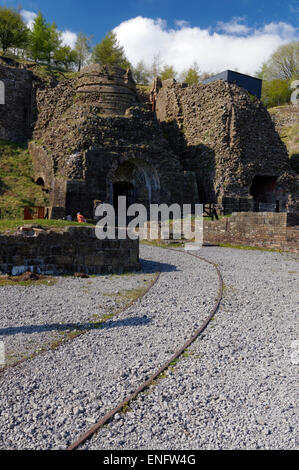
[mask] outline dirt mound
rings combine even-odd
[[[37,280],[45,279],[45,276],[42,276],[35,273],[33,273],[29,271],[30,272],[26,272],[21,275],[10,278],[15,282],[34,281],[39,281]]]

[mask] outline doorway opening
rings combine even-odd
[[[136,194],[134,186],[132,183],[124,181],[119,181],[121,182],[115,182],[113,185],[113,204],[117,215],[118,213],[118,197],[123,195],[126,199],[126,205],[127,209],[128,207],[136,202]]]
[[[275,211],[277,207],[277,195],[276,186],[277,176],[264,176],[256,175],[253,179],[249,192],[253,196],[255,204],[255,210]]]

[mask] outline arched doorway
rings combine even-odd
[[[144,205],[148,210],[151,203],[159,203],[160,195],[160,181],[156,170],[148,162],[138,159],[132,159],[126,161],[119,165],[115,171],[109,175],[108,182],[110,182],[110,199],[116,209],[118,206],[118,196],[126,196],[127,207],[132,204],[137,203]]]
[[[45,183],[43,178],[41,177],[40,177],[36,180],[36,184],[42,188],[42,191],[46,192],[44,193],[49,193],[49,190],[45,187]]]

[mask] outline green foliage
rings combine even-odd
[[[266,107],[270,108],[272,107],[281,105],[290,101],[291,94],[291,90],[289,86],[289,82],[287,80],[277,79],[269,81],[264,80],[262,90],[262,101]]]
[[[285,144],[287,148],[290,159],[290,164],[292,168],[295,172],[299,174],[299,125],[298,118],[297,107],[290,105],[285,105],[283,106],[275,107],[268,110],[271,116],[273,116],[276,122],[276,128],[279,133],[282,140]]]
[[[24,225],[25,223],[32,224],[36,224],[40,225],[45,228],[64,228],[70,226],[94,226],[91,224],[79,224],[78,222],[70,221],[59,220],[37,219],[25,221],[20,217],[19,219],[0,219],[0,233],[8,231],[12,232],[16,230],[20,226]]]
[[[28,39],[28,34],[29,30],[25,25],[23,21],[19,12],[13,9],[4,7],[0,7],[0,45],[2,49],[4,54],[6,54],[9,48],[20,48],[24,47],[27,43]]]
[[[117,66],[126,69],[130,67],[130,64],[128,60],[125,55],[124,48],[120,46],[117,39],[116,34],[110,31],[101,42],[96,45],[93,50],[92,57],[92,61],[101,65],[108,65]]]
[[[71,65],[76,64],[78,60],[78,57],[76,51],[71,49],[69,46],[62,46],[54,52],[53,59],[54,63],[58,66],[64,65],[65,69],[69,69]]]
[[[160,77],[163,80],[171,79],[175,79],[176,75],[177,75],[176,71],[175,71],[173,66],[165,65],[162,70]]]
[[[91,48],[90,44],[91,42],[91,37],[89,37],[83,34],[84,33],[79,33],[76,42],[74,51],[75,51],[77,59],[76,60],[76,64],[78,68],[79,73],[81,69],[85,64],[89,56]]]
[[[61,46],[61,33],[58,32],[55,23],[51,25],[47,24],[45,19],[40,11],[33,23],[33,28],[29,36],[29,45],[28,50],[31,56],[35,62],[41,61],[42,62],[46,61],[46,62],[50,63],[52,57],[55,53]]]
[[[276,79],[283,80],[293,80],[299,77],[299,41],[295,42],[292,42],[279,47],[271,56],[269,60],[265,63],[263,65],[261,69],[258,73],[258,77],[267,80],[272,80]]]
[[[134,79],[137,84],[147,85],[149,83],[150,79],[150,70],[148,69],[143,61],[141,61],[137,63],[136,67],[132,68],[133,77]]]
[[[22,211],[25,206],[45,206],[47,202],[40,186],[36,185],[33,180],[34,173],[30,156],[26,146],[14,144],[0,140],[0,209],[1,217],[14,218],[22,216]]]
[[[198,84],[200,81],[200,72],[198,64],[195,62],[192,67],[191,67],[182,74],[181,80],[185,83],[189,85]]]

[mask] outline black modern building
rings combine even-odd
[[[207,79],[202,82],[205,84],[219,80],[223,80],[229,83],[234,83],[240,87],[244,88],[253,95],[260,99],[262,90],[262,80],[254,77],[250,76],[237,72],[229,70],[225,71]]]

